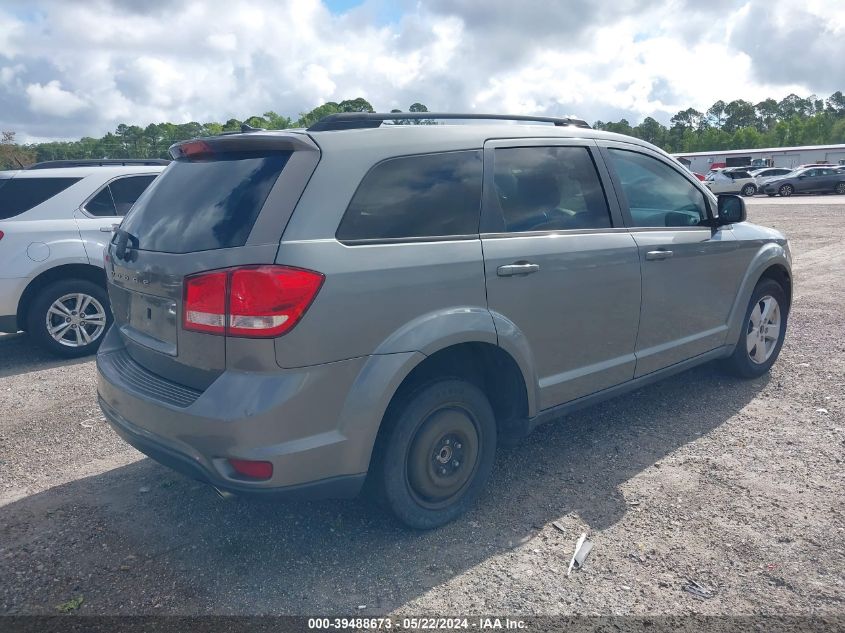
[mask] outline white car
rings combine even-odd
[[[757,184],[747,168],[724,168],[707,176],[704,183],[714,194],[734,194],[738,193],[744,196],[753,196],[757,191]]]
[[[112,319],[105,287],[103,253],[114,228],[143,192],[164,169],[167,161],[147,160],[104,161],[52,161],[16,171],[0,171],[0,332],[26,331],[40,346],[60,356],[75,357],[94,352]]]

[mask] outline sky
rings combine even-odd
[[[101,136],[121,123],[145,126],[154,122],[223,121],[272,111],[294,117],[324,102],[364,97],[380,112],[422,101],[430,110],[559,115],[575,115],[588,121],[626,119],[635,124],[649,115],[665,123],[682,108],[705,110],[717,100],[781,98],[791,93],[824,97],[845,88],[845,0],[509,0],[0,0],[0,130],[14,130],[20,142]]]

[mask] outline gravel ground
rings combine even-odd
[[[784,352],[768,377],[743,383],[707,365],[541,428],[519,448],[500,450],[493,479],[479,505],[465,518],[432,533],[410,532],[361,502],[276,503],[248,500],[221,502],[210,489],[171,472],[123,444],[104,422],[96,405],[93,361],[58,362],[39,353],[24,336],[0,336],[0,614],[53,614],[71,599],[82,598],[79,614],[469,614],[785,614],[845,615],[845,508],[843,399],[845,276],[845,205],[833,198],[795,198],[774,203],[761,197],[750,204],[751,220],[781,229],[790,237],[795,258],[795,300]],[[565,577],[575,539],[589,531],[595,547],[584,569]],[[710,599],[699,599],[681,589],[690,577],[713,591]]]

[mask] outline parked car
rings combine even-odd
[[[139,196],[164,168],[167,161],[52,161],[21,170],[0,172],[0,332],[27,331],[32,340],[48,351],[63,357],[81,356],[95,351],[111,319],[103,269],[103,253],[113,229]]]
[[[755,170],[750,172],[757,188],[757,192],[761,192],[764,185],[771,180],[785,175],[793,171],[791,168],[772,167]]]
[[[706,178],[704,175],[696,172],[692,172],[695,177],[700,181],[704,181]]]
[[[845,174],[829,167],[814,167],[794,170],[788,174],[768,181],[762,187],[763,192],[770,196],[779,195],[786,198],[794,193],[830,193],[845,194]]]
[[[157,460],[228,493],[351,496],[365,488],[409,526],[431,529],[457,517],[474,503],[489,477],[498,443],[517,441],[540,423],[705,362],[720,358],[737,375],[754,378],[768,372],[783,345],[792,289],[789,246],[780,232],[746,223],[744,202],[739,196],[715,196],[667,153],[638,139],[593,130],[578,120],[513,118],[523,125],[484,125],[492,115],[424,115],[432,119],[477,119],[471,125],[378,125],[417,114],[342,113],[326,117],[307,130],[257,131],[181,143],[170,148],[174,162],[122,223],[108,248],[107,272],[115,322],[97,356],[99,402],[108,421],[126,441]]]
[[[725,168],[715,173],[704,181],[706,186],[714,193],[718,194],[723,193],[738,193],[744,196],[753,196],[757,191],[757,185],[754,179],[747,169],[743,168]]]

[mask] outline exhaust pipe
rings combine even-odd
[[[219,498],[225,501],[229,501],[233,500],[237,497],[234,493],[220,489],[215,486],[212,486],[213,490],[215,491]]]

